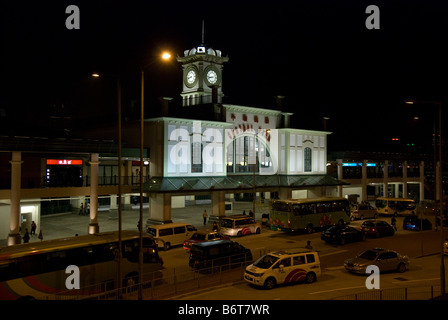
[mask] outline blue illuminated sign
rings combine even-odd
[[[352,167],[361,166],[362,168],[362,163],[343,163],[341,164],[345,167]],[[369,167],[376,167],[376,163],[366,163],[366,166]]]

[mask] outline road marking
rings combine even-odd
[[[332,271],[337,270],[341,270],[345,268],[344,266],[337,266],[335,267],[329,267],[325,268],[325,270]]]
[[[428,281],[440,280],[440,278],[428,278],[430,279],[426,279],[412,280],[406,280],[406,283],[413,282]],[[391,282],[394,283],[403,283],[403,281],[393,281],[395,282]]]
[[[332,255],[341,253],[348,252],[348,250],[341,250],[337,251],[331,252],[324,254],[320,255],[319,253],[319,257],[322,257]]]
[[[315,292],[309,293],[311,295],[323,293],[333,292],[335,291],[348,290],[352,289],[365,288],[365,286],[358,286],[354,287],[351,287],[341,288],[329,290]]]

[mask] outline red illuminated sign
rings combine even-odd
[[[49,165],[81,165],[83,164],[83,160],[67,159],[47,159],[46,164]]]

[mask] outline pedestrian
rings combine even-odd
[[[203,215],[203,224],[206,225],[206,221],[208,216],[206,210],[204,210]]]
[[[29,243],[30,237],[27,227],[25,230],[25,236],[24,234],[23,239],[24,243]]]
[[[391,219],[391,224],[395,231],[397,231],[396,223],[396,219],[393,215]]]
[[[31,230],[30,234],[31,236],[36,235],[36,230],[37,226],[35,222],[36,221],[32,221],[31,226]]]
[[[84,207],[82,202],[81,204],[79,212],[79,215],[84,215]]]
[[[252,210],[249,211],[249,216],[252,218],[254,218],[254,212],[253,214]]]
[[[90,202],[88,202],[87,205],[86,215],[90,215]]]
[[[312,248],[310,240],[309,241],[308,239],[307,244],[305,247],[305,248],[310,250],[314,249]]]
[[[213,225],[212,230],[214,231],[218,231],[218,226],[216,222],[214,222]]]
[[[39,233],[38,238],[39,239],[42,241],[43,239],[42,228]]]
[[[139,232],[141,229],[141,220],[139,220],[137,226]]]

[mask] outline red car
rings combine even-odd
[[[227,240],[230,238],[227,236],[221,235],[219,232],[215,231],[200,230],[200,231],[195,232],[191,238],[185,241],[184,240],[183,248],[188,252],[191,248],[192,244],[202,242],[208,241],[221,240],[225,239]]]

